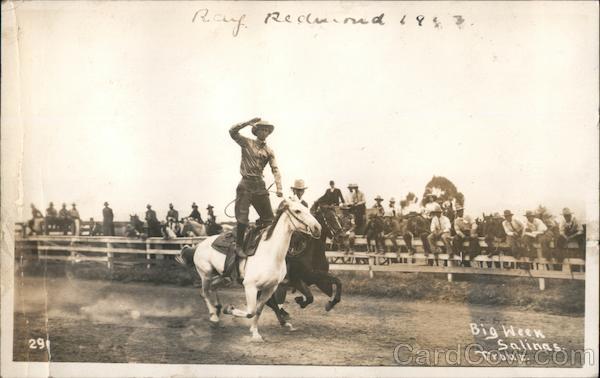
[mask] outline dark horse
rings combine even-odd
[[[495,215],[489,214],[490,215],[483,214],[481,219],[476,219],[477,227],[477,233],[479,237],[484,237],[487,245],[487,254],[496,255],[499,253],[497,243],[506,240],[506,234],[503,225],[502,226],[503,218],[495,213]]]
[[[329,311],[341,300],[342,284],[340,280],[329,273],[329,264],[325,255],[327,238],[338,240],[344,237],[340,220],[333,207],[321,205],[313,207],[313,214],[322,226],[322,230],[320,239],[305,238],[303,234],[293,238],[287,260],[287,284],[282,283],[267,304],[275,313],[281,325],[285,325],[289,319],[288,313],[278,306],[284,303],[288,287],[292,287],[292,292],[299,291],[302,295],[294,298],[300,307],[304,308],[313,302],[314,298],[309,286],[314,284],[324,293],[331,298],[326,305],[324,310]]]
[[[130,215],[130,223],[126,226],[125,237],[146,239],[147,235],[144,229],[144,223],[139,218],[137,214],[133,214],[135,215]]]

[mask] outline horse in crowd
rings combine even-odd
[[[223,309],[223,313],[237,317],[252,319],[252,323],[250,329],[253,341],[264,341],[258,330],[258,322],[264,307],[286,275],[286,258],[293,232],[301,232],[315,238],[321,238],[321,225],[301,203],[293,200],[283,200],[277,210],[274,221],[262,234],[255,253],[239,262],[240,277],[243,277],[243,282],[247,306],[245,311],[229,305]],[[218,325],[222,307],[217,292],[212,285],[213,279],[224,273],[226,256],[212,247],[213,243],[218,235],[208,237],[197,245],[193,252],[193,263],[202,280],[202,293],[210,314],[210,323]],[[180,254],[180,258],[185,259],[190,247],[184,247]]]
[[[144,226],[144,222],[140,220],[139,216],[136,214],[130,214],[130,220],[126,227],[125,232],[125,236],[131,238],[139,238],[145,240],[148,236]]]
[[[183,218],[182,221],[181,232],[181,236],[186,237],[203,236],[207,236],[207,231],[205,225],[195,221],[191,218]]]
[[[276,292],[267,304],[275,313],[279,322],[283,326],[293,327],[289,321],[289,315],[282,307],[289,287],[293,291],[297,291],[303,295],[295,297],[295,301],[301,308],[305,308],[315,300],[309,286],[315,285],[330,298],[325,307],[325,311],[330,311],[341,300],[342,284],[338,278],[329,273],[329,265],[325,253],[327,246],[327,238],[334,240],[341,245],[345,243],[344,239],[347,239],[339,218],[333,206],[319,205],[313,207],[313,215],[321,226],[321,235],[319,239],[313,239],[301,234],[294,234],[287,259],[287,283],[280,284]]]

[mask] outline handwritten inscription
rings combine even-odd
[[[354,25],[358,26],[365,25],[373,25],[376,27],[382,27],[388,25],[398,24],[402,26],[414,26],[419,28],[432,27],[436,29],[441,29],[446,25],[452,25],[462,30],[466,23],[465,18],[461,15],[455,15],[443,17],[435,16],[427,16],[422,14],[412,15],[403,14],[399,15],[391,16],[384,13],[377,13],[367,16],[335,16],[317,15],[310,12],[293,15],[277,11],[273,11],[265,14],[262,18],[262,23],[266,25],[288,24],[293,25]],[[207,7],[196,11],[192,18],[192,23],[215,23],[228,24],[232,25],[232,36],[237,37],[242,29],[246,29],[248,21],[246,14],[236,15],[227,15],[220,13],[212,13]]]

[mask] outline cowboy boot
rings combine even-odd
[[[247,256],[244,251],[244,248],[243,248],[245,232],[247,228],[247,224],[239,224],[239,222],[237,226],[236,241],[236,247],[235,251],[237,256],[241,258],[246,258]]]

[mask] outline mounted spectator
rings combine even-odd
[[[388,206],[386,207],[384,215],[390,217],[396,217],[398,214],[396,207],[396,202],[394,197],[391,197],[389,200]]]
[[[170,218],[172,219],[171,222],[179,223],[179,216],[178,211],[174,209],[174,207],[172,203],[170,203],[169,206],[169,210],[168,210],[166,218],[168,224],[170,222]]]
[[[534,247],[534,242],[537,242],[541,244],[541,251],[544,258],[552,258],[552,252],[550,249],[550,245],[551,237],[546,234],[548,229],[542,220],[536,217],[533,211],[527,211],[525,215],[527,221],[524,226],[523,237],[523,243],[530,257],[534,257],[538,256]]]
[[[377,252],[384,252],[384,222],[382,217],[372,213],[369,215],[369,219],[366,225],[364,233],[366,237],[368,251]],[[371,242],[375,243],[375,247],[372,247]]]
[[[321,198],[321,204],[328,205],[339,206],[339,204],[345,202],[340,189],[335,187],[335,183],[332,179],[329,183],[330,187],[325,191],[325,194]]]
[[[60,227],[63,233],[63,235],[67,235],[71,222],[69,214],[66,203],[63,203],[61,208],[58,214],[58,216]]]
[[[43,233],[43,229],[42,229],[44,218],[43,214],[36,208],[34,204],[31,204],[31,207],[32,219],[28,221],[29,232],[29,236],[30,235],[34,234],[39,235]]]
[[[206,232],[208,236],[220,234],[223,230],[223,227],[219,224],[217,222],[216,217],[213,210],[214,208],[213,206],[209,204],[206,209],[207,209],[207,220],[205,225],[206,229]]]
[[[72,203],[72,207],[69,211],[68,214],[70,219],[70,223],[72,226],[73,235],[75,236],[79,236],[80,234],[81,221],[80,216],[75,203]]]
[[[479,240],[477,234],[477,224],[468,216],[464,216],[464,209],[461,205],[457,205],[456,212],[456,217],[454,220],[454,229],[456,234],[453,241],[454,246],[454,250],[459,251],[463,250],[464,242],[468,240],[468,254],[471,259],[480,254]]]
[[[193,209],[189,216],[189,218],[190,218],[200,224],[204,224],[204,221],[202,220],[200,212],[198,210],[198,205],[194,202],[191,207]]]
[[[103,235],[106,236],[115,236],[115,232],[114,223],[113,224],[114,217],[113,210],[109,207],[109,203],[108,202],[104,202],[103,215]]]
[[[308,208],[308,204],[302,198],[307,188],[305,185],[304,180],[300,179],[298,179],[294,181],[294,185],[289,188],[292,190],[293,194],[304,206]]]
[[[558,247],[562,249],[566,248],[569,242],[573,241],[577,242],[579,249],[578,253],[571,256],[573,257],[578,256],[583,257],[585,250],[585,233],[583,227],[575,217],[569,208],[564,208],[562,212],[562,218],[559,223],[559,236],[557,242]]]
[[[148,230],[148,237],[158,237],[162,236],[161,225],[157,218],[156,212],[152,209],[150,204],[146,205],[147,210],[145,214],[145,221],[147,222]]]
[[[346,202],[350,205],[351,212],[352,212],[355,218],[356,226],[356,233],[362,233],[365,225],[366,207],[366,203],[364,193],[360,192],[357,184],[349,184],[348,187],[350,194]]]
[[[431,233],[428,237],[428,240],[430,247],[434,253],[438,253],[439,249],[437,246],[437,241],[441,240],[444,244],[446,248],[446,251],[452,258],[453,254],[451,230],[451,225],[450,221],[446,216],[442,215],[442,210],[438,203],[431,207],[430,214],[432,216],[430,228]]]
[[[384,218],[385,222],[384,227],[384,233],[385,233],[384,237],[390,240],[392,244],[391,252],[398,252],[400,251],[398,247],[397,241],[398,237],[402,234],[401,231],[401,225],[398,217],[391,215],[386,215]]]
[[[383,198],[379,195],[378,194],[375,198],[376,204],[372,208],[376,210],[376,214],[379,216],[383,216],[385,214],[385,210],[383,205],[382,204]]]
[[[504,210],[504,216],[505,220],[503,221],[502,225],[507,236],[506,240],[512,252],[514,258],[521,258],[523,250],[521,236],[524,230],[524,226],[522,222],[514,218],[514,214],[509,210]]]

